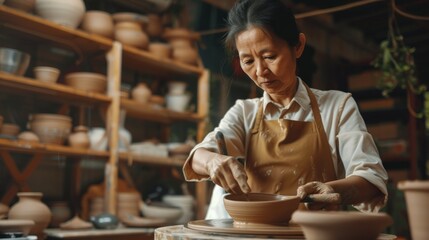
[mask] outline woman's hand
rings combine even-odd
[[[243,165],[237,158],[229,156],[218,154],[214,154],[213,158],[212,158],[206,162],[206,169],[212,181],[223,188],[228,192],[237,194],[246,193],[250,192],[250,188],[247,182],[247,176]]]
[[[298,187],[297,191],[297,195],[302,199],[304,199],[307,195],[314,194],[324,194],[335,193],[334,189],[330,186],[326,184],[321,182],[313,181],[299,187]],[[329,203],[315,202],[308,202],[310,203],[305,203],[306,207],[311,210],[319,210],[323,209],[330,210],[339,210],[341,205]]]

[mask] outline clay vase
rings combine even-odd
[[[143,49],[147,49],[149,44],[149,38],[146,33],[142,30],[142,28],[140,24],[136,22],[127,21],[124,21],[116,23],[114,32],[114,36],[116,40],[124,44]]]
[[[68,206],[67,202],[59,201],[61,202],[56,202],[52,203],[50,207],[52,214],[52,220],[49,226],[55,228],[59,227],[61,223],[63,223],[67,221],[71,218],[71,212],[69,207]]]
[[[39,239],[43,239],[43,231],[49,224],[51,220],[52,214],[50,210],[41,200],[43,194],[40,192],[18,192],[19,201],[11,207],[8,215],[9,219],[17,219],[34,220],[35,224],[30,231],[30,234],[37,235]]]
[[[89,148],[91,144],[90,139],[88,133],[88,128],[80,125],[81,126],[76,126],[73,133],[69,135],[68,139],[69,143],[70,146],[74,148],[84,149],[88,149]]]
[[[172,54],[172,58],[180,62],[192,65],[196,65],[198,58],[198,52],[193,43],[200,37],[188,29],[184,28],[169,28],[164,31],[163,37],[168,40],[171,45],[173,49]]]
[[[132,93],[132,97],[136,102],[143,103],[147,103],[152,94],[151,91],[148,86],[144,83],[140,83],[132,90],[131,95]]]
[[[103,11],[91,10],[92,11],[87,11],[84,16],[82,22],[81,27],[84,31],[95,34],[110,38],[114,37],[113,36],[114,28],[113,20],[112,16],[108,13]]]
[[[414,240],[423,240],[428,238],[429,234],[428,221],[429,223],[429,210],[428,206],[429,200],[429,181],[416,180],[414,181],[402,181],[398,183],[398,189],[404,191],[408,214],[412,238]]]

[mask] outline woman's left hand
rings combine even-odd
[[[314,194],[324,194],[335,193],[334,189],[330,186],[324,183],[316,181],[313,181],[298,187],[297,191],[297,195],[302,199],[304,199],[307,195]],[[308,209],[313,210],[323,210],[321,209],[330,210],[339,210],[341,205],[329,203],[316,202],[312,202],[310,203],[305,203],[305,205]]]

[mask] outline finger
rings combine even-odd
[[[317,193],[318,186],[318,182],[310,182],[298,187],[297,191],[297,195],[301,197],[299,198],[303,198],[309,194],[316,193]]]
[[[235,178],[239,188],[241,192],[246,193],[250,192],[250,187],[247,182],[247,175],[242,164],[238,162],[236,163],[234,163],[232,167],[231,166],[233,176]]]

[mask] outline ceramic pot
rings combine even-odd
[[[146,29],[147,34],[151,37],[160,37],[163,31],[163,27],[162,20],[160,16],[156,14],[149,14],[147,15],[148,19],[148,23]]]
[[[17,219],[34,220],[35,224],[30,231],[30,234],[34,234],[38,236],[38,238],[43,239],[43,231],[49,224],[51,220],[52,214],[50,210],[41,200],[43,194],[39,192],[18,192],[19,201],[11,207],[8,215],[9,219]]]
[[[147,103],[152,94],[151,91],[147,85],[148,84],[142,83],[138,83],[136,87],[134,88],[133,89],[131,93],[133,100],[140,103]]]
[[[35,6],[36,14],[46,19],[61,25],[73,28],[77,28],[83,18],[86,9],[83,0],[37,0]]]
[[[74,148],[83,149],[88,149],[90,146],[91,145],[90,140],[88,133],[88,128],[84,126],[76,126],[73,133],[69,135],[68,140],[70,146]]]
[[[191,99],[191,95],[189,94],[168,94],[165,96],[166,102],[166,107],[171,110],[179,112],[184,112],[187,108]]]
[[[398,183],[398,189],[404,191],[411,231],[412,239],[415,240],[420,240],[427,239],[429,235],[429,230],[428,226],[429,218],[429,210],[428,206],[429,198],[429,181],[416,180],[414,181],[403,181]]]
[[[200,37],[197,34],[185,28],[169,28],[164,31],[163,37],[168,40],[172,47],[173,47],[172,58],[178,61],[193,65],[197,64],[198,56],[198,52],[194,45],[195,41]]]
[[[59,227],[61,223],[63,223],[67,221],[71,218],[71,212],[67,202],[59,201],[61,202],[55,202],[51,204],[50,209],[52,213],[52,218],[51,222],[49,226],[55,228]]]
[[[71,117],[65,115],[55,114],[34,114],[29,116],[29,129],[35,133],[39,138],[41,143],[57,144],[62,145],[67,138],[70,133],[71,128],[72,124],[71,121]]]
[[[36,80],[39,81],[49,83],[56,83],[60,74],[60,70],[56,68],[47,66],[38,66],[34,68],[33,69],[34,75]]]
[[[91,128],[91,129],[88,134],[89,134],[90,144],[90,148],[94,150],[105,151],[107,148],[108,143],[107,134],[104,128]]]
[[[124,44],[132,46],[143,49],[147,49],[149,44],[149,38],[145,32],[142,29],[140,24],[136,22],[126,21],[121,21],[123,22],[119,22],[115,25],[114,36],[116,40]]]
[[[30,143],[36,143],[40,142],[40,140],[38,136],[33,132],[29,131],[24,131],[20,133],[17,138],[22,141]]]
[[[85,31],[91,33],[100,35],[106,37],[111,38],[113,37],[114,27],[113,20],[112,16],[108,13],[103,11],[91,10],[93,11],[87,11],[84,16],[82,21],[81,28]]]
[[[30,13],[33,12],[36,0],[7,0],[3,3],[7,6],[26,12]]]
[[[150,43],[148,49],[150,53],[157,57],[161,59],[167,59],[171,58],[172,49],[170,45],[166,43],[156,42],[152,42],[154,43]]]
[[[107,86],[107,79],[105,75],[97,73],[89,72],[73,72],[75,73],[70,73],[65,76],[65,84],[77,89],[90,92],[103,93],[105,93]]]

